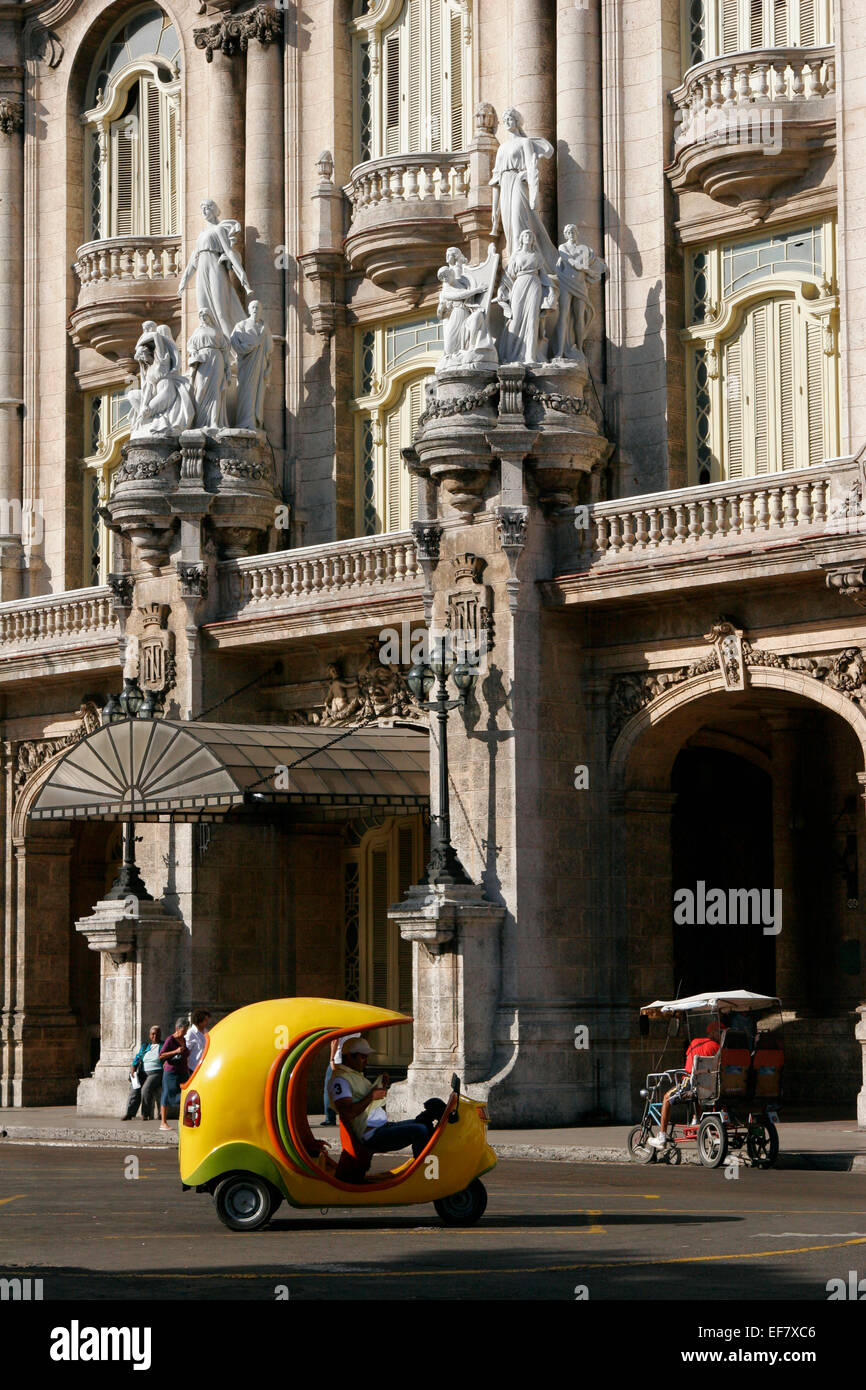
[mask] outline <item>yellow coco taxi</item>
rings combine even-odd
[[[444,1113],[423,1152],[387,1172],[364,1177],[349,1130],[339,1127],[344,1150],[338,1163],[324,1151],[311,1132],[307,1116],[307,1085],[312,1059],[328,1054],[332,1038],[412,1022],[403,1015],[361,1004],[317,998],[293,998],[260,1002],[237,1010],[212,1027],[201,1062],[182,1089],[179,1147],[180,1175],[184,1188],[212,1193],[219,1218],[232,1230],[254,1231],[265,1226],[283,1199],[299,1208],[380,1207],[432,1202],[445,1224],[468,1225],[481,1218],[488,1198],[479,1177],[494,1167],[497,1158],[486,1141],[487,1115],[483,1106],[459,1094],[459,1079],[452,1078],[453,1089]]]

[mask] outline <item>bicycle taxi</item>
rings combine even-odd
[[[674,1066],[648,1073],[642,1095],[645,1103],[641,1122],[630,1131],[627,1143],[630,1156],[639,1162],[665,1161],[675,1165],[681,1162],[683,1146],[696,1142],[701,1164],[714,1169],[722,1164],[730,1150],[745,1151],[753,1167],[768,1168],[776,1163],[780,1146],[776,1124],[781,1096],[784,1061],[780,999],[743,990],[700,994],[680,999],[654,1001],[641,1009],[641,1032],[648,1035],[650,1020],[665,1020],[669,1023],[662,1054],[674,1043],[681,1058],[693,1039],[718,1041],[718,1050],[712,1055],[695,1055],[689,1071]],[[659,1142],[664,1097],[673,1091],[667,1145],[658,1149],[650,1141]]]

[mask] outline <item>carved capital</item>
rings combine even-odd
[[[442,533],[442,527],[435,523],[415,521],[411,523],[416,552],[419,561],[435,564],[439,562]]]
[[[177,567],[182,597],[189,598],[204,599],[208,592],[208,571],[206,566],[184,562],[180,562]]]
[[[253,9],[239,16],[229,15],[210,25],[194,30],[194,43],[197,48],[204,50],[207,62],[212,62],[214,52],[219,50],[228,58],[234,58],[237,54],[246,52],[251,42],[256,41],[265,46],[280,39],[282,32],[282,21],[274,9],[260,4]]]
[[[135,584],[135,580],[132,574],[122,573],[113,573],[108,576],[107,582],[112,594],[112,604],[115,610],[131,610],[133,603]]]

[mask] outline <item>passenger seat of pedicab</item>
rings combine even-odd
[[[755,1051],[752,1058],[753,1094],[756,1099],[766,1100],[777,1099],[781,1096],[781,1090],[784,1065],[784,1054],[779,1035],[775,1033],[760,1033],[757,1038]]]
[[[751,1075],[751,1053],[747,1035],[741,1031],[729,1030],[723,1035],[720,1062],[720,1095],[731,1097],[745,1097],[749,1091]]]

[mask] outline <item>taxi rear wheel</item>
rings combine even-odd
[[[466,1189],[441,1199],[434,1201],[434,1208],[444,1224],[455,1226],[468,1226],[478,1221],[484,1213],[487,1205],[487,1193],[483,1183],[476,1178]]]
[[[715,1115],[703,1117],[700,1123],[698,1133],[698,1150],[700,1161],[704,1167],[717,1168],[724,1162],[728,1149],[728,1139],[725,1124]]]
[[[261,1229],[267,1224],[279,1204],[279,1200],[268,1182],[258,1175],[238,1173],[225,1178],[216,1186],[213,1196],[218,1217],[228,1229],[236,1231],[253,1231]]]

